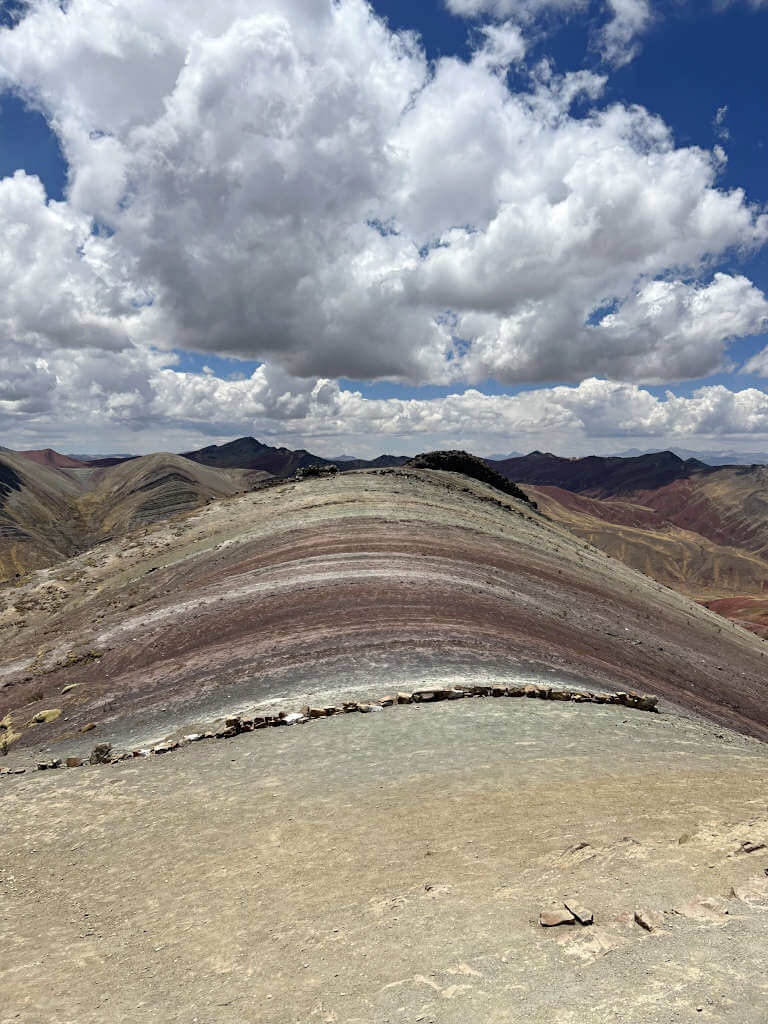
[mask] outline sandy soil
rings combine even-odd
[[[699,1021],[765,1024],[768,990],[763,953],[768,935],[768,849],[738,854],[743,841],[768,842],[768,751],[759,742],[675,716],[644,714],[614,707],[489,699],[391,709],[375,715],[350,715],[199,744],[151,761],[3,779],[0,869],[3,952],[0,967],[0,1022],[60,1024],[132,1020],[229,1024],[519,1022],[527,1024],[666,1024]],[[542,929],[537,916],[552,901],[577,900],[594,911],[595,925]],[[636,908],[661,912],[659,929],[651,935],[633,922]]]

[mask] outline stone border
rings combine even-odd
[[[312,707],[304,706],[298,711],[246,717],[233,715],[226,718],[223,727],[215,731],[188,734],[180,740],[166,741],[149,748],[142,748],[114,755],[110,743],[101,743],[96,745],[87,761],[79,757],[57,758],[37,764],[37,771],[57,769],[62,767],[74,768],[97,764],[114,764],[130,760],[168,753],[181,747],[205,739],[223,739],[264,728],[304,724],[314,720],[350,713],[369,713],[400,705],[482,697],[522,697],[581,703],[611,704],[642,711],[658,713],[658,697],[644,696],[631,691],[617,691],[613,693],[598,693],[528,684],[524,685],[478,685],[449,688],[424,688],[364,702],[350,701],[337,706]],[[0,767],[0,776],[20,775],[26,773],[26,768],[5,769]]]

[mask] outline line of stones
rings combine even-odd
[[[128,760],[167,753],[193,742],[206,739],[224,739],[243,733],[265,728],[303,724],[313,720],[349,713],[372,713],[392,706],[480,697],[523,697],[582,703],[612,704],[649,712],[657,712],[658,698],[631,692],[599,693],[549,687],[539,684],[520,685],[463,685],[450,688],[428,688],[405,692],[371,701],[349,701],[338,705],[319,707],[305,706],[297,712],[281,711],[275,714],[246,717],[235,715],[226,718],[223,727],[215,731],[188,734],[181,739],[166,741],[149,748],[141,748],[115,755],[109,742],[95,745],[87,762],[77,756],[37,763],[37,770],[80,767],[86,764],[113,764]],[[24,768],[0,769],[0,774],[23,774]]]

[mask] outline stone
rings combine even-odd
[[[554,927],[562,925],[571,925],[575,923],[576,919],[572,913],[563,906],[562,908],[543,911],[540,913],[539,922],[542,927]]]
[[[237,735],[238,730],[234,727],[228,727],[218,730],[215,734],[216,738],[229,738]]]
[[[292,725],[302,723],[308,720],[307,716],[305,716],[300,713],[290,713],[285,715],[284,721],[286,725]]]
[[[63,762],[61,758],[53,758],[48,764],[49,769],[57,769],[62,766]]]
[[[472,689],[473,694],[477,696],[490,696],[492,687],[487,685],[474,685]]]
[[[42,771],[46,770],[50,767],[49,766],[47,762],[41,762],[36,765],[38,771]]]
[[[467,696],[464,690],[455,688],[446,691],[446,699],[452,700],[463,699]]]
[[[755,841],[743,841],[737,852],[741,854],[750,854],[765,849],[767,845],[763,842]]]
[[[225,721],[225,728],[234,728],[239,729],[242,724],[242,719],[238,716],[229,716]]]
[[[93,730],[97,728],[96,723],[91,722],[81,727],[80,732],[85,733]]]
[[[338,707],[334,706],[328,706],[324,708],[326,716],[330,717],[338,713],[342,713]]]
[[[188,743],[196,742],[202,739],[203,735],[200,733],[192,733],[184,736],[183,739]]]
[[[172,751],[178,747],[178,743],[169,741],[167,741],[156,745],[152,748],[152,752],[156,754],[163,754]]]
[[[46,724],[55,721],[62,713],[62,709],[48,709],[36,713],[27,725],[30,726],[40,724]]]
[[[387,696],[380,699],[378,703],[383,707],[392,707],[395,703],[395,697],[391,696]]]
[[[524,693],[526,697],[530,698],[534,698],[538,696],[538,687],[532,684],[527,684],[524,688]]]
[[[507,695],[511,697],[521,697],[525,695],[525,687],[521,685],[516,685],[512,686],[507,686]]]
[[[309,718],[314,719],[324,717],[328,714],[326,708],[312,707],[309,710]]]
[[[147,757],[151,755],[151,750],[146,748],[140,748],[132,751],[132,758]]]
[[[413,692],[413,700],[417,702],[426,702],[440,700],[443,698],[437,694],[442,694],[442,691],[435,689],[422,689]]]
[[[570,900],[564,903],[566,908],[576,919],[581,925],[586,926],[592,925],[594,920],[593,912],[576,902]]]
[[[406,692],[398,692],[396,699],[398,704],[407,704],[412,703],[413,699],[413,694]]]
[[[571,691],[567,690],[556,689],[552,689],[550,695],[551,700],[565,701],[569,701],[571,698]]]
[[[550,699],[551,693],[551,687],[538,686],[536,688],[536,692],[535,696],[542,699]]]
[[[89,759],[89,764],[107,764],[111,758],[112,747],[111,743],[101,743],[94,746]]]
[[[61,689],[61,694],[64,695],[70,692],[79,684],[73,683],[65,686]]]
[[[664,924],[664,917],[661,912],[650,910],[646,908],[639,908],[634,911],[634,921],[642,928],[650,933],[657,931]]]
[[[498,685],[494,685],[491,689],[491,696],[496,697],[502,697],[507,695],[507,688],[503,686]]]
[[[19,767],[21,768],[17,768],[10,771],[9,774],[13,774],[17,775],[24,774],[26,770],[24,767]]]
[[[365,703],[357,703],[357,710],[361,713],[368,713],[372,711],[372,705]]]
[[[66,759],[65,763],[67,768],[73,768],[80,767],[84,764],[82,758],[71,756]]]
[[[351,702],[345,702],[343,705],[343,709],[344,713],[351,713],[359,711],[359,706],[357,701],[353,701]]]
[[[652,712],[657,711],[658,697],[654,696],[643,696],[638,699],[637,706],[640,710]]]

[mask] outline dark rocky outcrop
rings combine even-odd
[[[460,473],[484,483],[519,500],[535,506],[528,497],[517,485],[488,466],[485,461],[464,451],[435,451],[418,455],[405,464],[412,468],[438,470]]]

